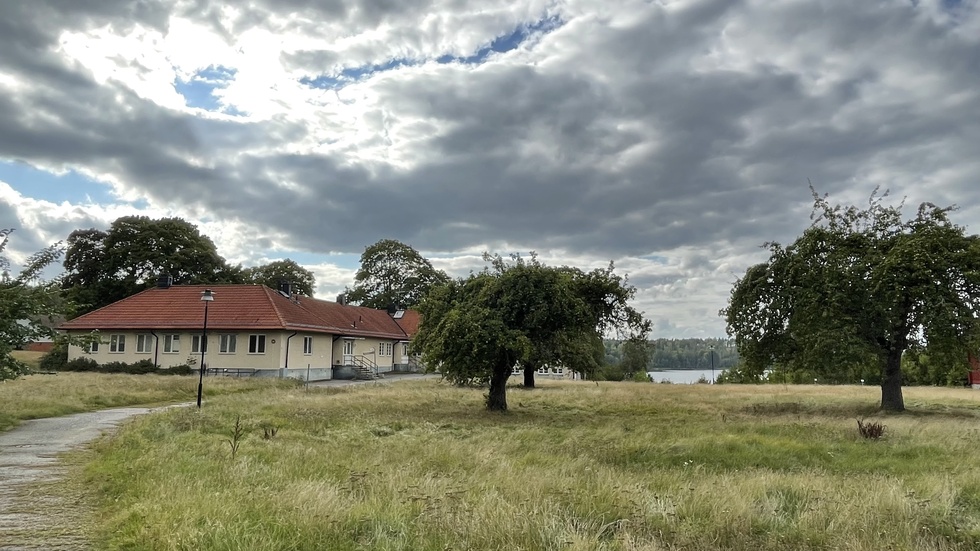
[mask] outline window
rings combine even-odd
[[[402,343],[402,356],[403,360],[407,360],[409,356],[409,344],[407,343]]]
[[[136,337],[136,349],[137,353],[151,353],[152,343],[151,335],[145,334],[137,334]]]
[[[393,343],[383,342],[379,346],[379,356],[391,356],[393,351]]]
[[[192,338],[191,348],[192,353],[201,353],[202,335],[193,335]],[[207,341],[208,340],[204,339],[204,351],[206,352],[207,345]]]
[[[265,335],[249,335],[249,347],[248,354],[265,354]]]
[[[174,334],[169,335],[164,335],[164,353],[179,353],[180,349],[180,335]]]
[[[90,345],[88,351],[90,353],[97,353],[99,352],[99,348],[100,342],[98,341],[93,341]]]
[[[344,348],[343,355],[354,355],[354,341],[350,339],[345,339],[344,344]]]
[[[226,354],[235,354],[237,347],[237,336],[232,334],[226,334],[224,335],[220,335],[219,342],[219,353]]]
[[[110,335],[110,353],[121,353],[125,352],[125,335]]]
[[[305,336],[303,342],[303,351],[304,355],[311,355],[313,347],[313,337],[309,336]]]

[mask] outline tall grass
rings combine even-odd
[[[875,413],[876,389],[857,387],[778,387],[543,382],[538,390],[512,390],[509,414],[483,412],[483,392],[429,381],[337,391],[282,389],[217,397],[203,410],[174,410],[137,419],[115,437],[99,442],[79,480],[91,490],[99,508],[93,518],[98,548],[165,550],[191,549],[634,550],[685,549],[780,550],[787,549],[977,549],[980,538],[980,393],[957,389],[906,389],[910,414],[882,416]],[[888,424],[884,438],[876,441],[860,438],[854,418],[874,418]],[[238,415],[245,431],[233,460],[229,444]]]
[[[23,420],[56,416],[108,408],[135,405],[158,405],[196,400],[198,377],[192,376],[132,375],[60,372],[55,375],[38,374],[0,382],[0,431],[8,429]],[[276,385],[286,385],[291,388],[293,383],[282,383],[265,380],[256,380],[216,377],[205,379],[204,391],[207,398],[232,392],[239,392]]]

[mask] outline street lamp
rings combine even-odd
[[[713,344],[710,348],[710,360],[712,377],[711,380],[711,384],[715,383],[714,357],[714,347]]]
[[[203,378],[205,370],[205,356],[207,341],[207,332],[208,310],[209,303],[214,300],[214,293],[209,289],[204,289],[200,300],[205,302],[204,313],[204,321],[201,341],[200,345],[201,351],[201,359],[199,373],[199,382],[197,398],[197,408],[201,408],[203,388]]]

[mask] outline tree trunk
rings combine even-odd
[[[524,388],[535,388],[535,377],[534,377],[537,366],[529,364],[524,364],[523,366]]]
[[[497,365],[494,369],[490,381],[490,387],[486,402],[486,406],[489,411],[507,411],[506,394],[506,384],[511,374],[512,367],[510,365],[502,366]]]
[[[881,409],[888,411],[905,411],[902,387],[901,359],[905,347],[894,343],[888,351],[881,385]]]

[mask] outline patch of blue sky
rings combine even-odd
[[[236,70],[220,66],[209,66],[193,75],[189,80],[177,79],[174,84],[176,91],[183,96],[188,107],[204,109],[210,111],[220,111],[222,107],[214,94],[215,90],[227,87],[236,74]]]
[[[99,182],[72,170],[60,175],[35,168],[27,164],[18,162],[0,162],[0,180],[5,182],[22,195],[33,199],[59,203],[66,201],[73,204],[94,203],[112,203],[119,200],[113,195],[111,186],[105,183]]]
[[[304,77],[300,79],[300,83],[318,89],[339,90],[350,84],[371,76],[376,73],[388,71],[403,67],[416,65],[420,62],[402,58],[396,58],[380,64],[371,64],[343,69],[338,75],[321,75],[314,78]]]
[[[357,270],[360,266],[360,254],[355,254],[333,253],[324,254],[293,250],[275,249],[264,252],[265,256],[273,260],[259,262],[263,264],[269,262],[288,258],[302,266],[307,267],[322,264],[332,264],[344,269],[350,269]]]
[[[509,34],[498,36],[487,46],[466,57],[457,57],[449,55],[443,55],[435,60],[440,63],[450,63],[477,64],[484,63],[488,57],[494,54],[505,53],[516,49],[533,36],[539,34],[547,34],[562,26],[564,23],[559,16],[550,16],[529,24],[521,25]]]
[[[650,261],[658,264],[665,265],[669,264],[669,260],[666,256],[658,255],[650,254],[652,255],[643,255],[638,257],[639,259]]]
[[[505,53],[516,49],[533,36],[551,32],[564,24],[560,17],[552,16],[527,24],[523,24],[510,33],[496,37],[489,45],[468,56],[460,57],[447,54],[436,58],[435,62],[443,64],[452,63],[475,64],[483,63],[493,54]],[[423,61],[400,58],[396,58],[379,64],[370,64],[343,69],[337,74],[301,78],[300,83],[313,88],[332,90],[339,90],[350,84],[369,77],[374,74],[393,70],[403,67],[419,65]]]

